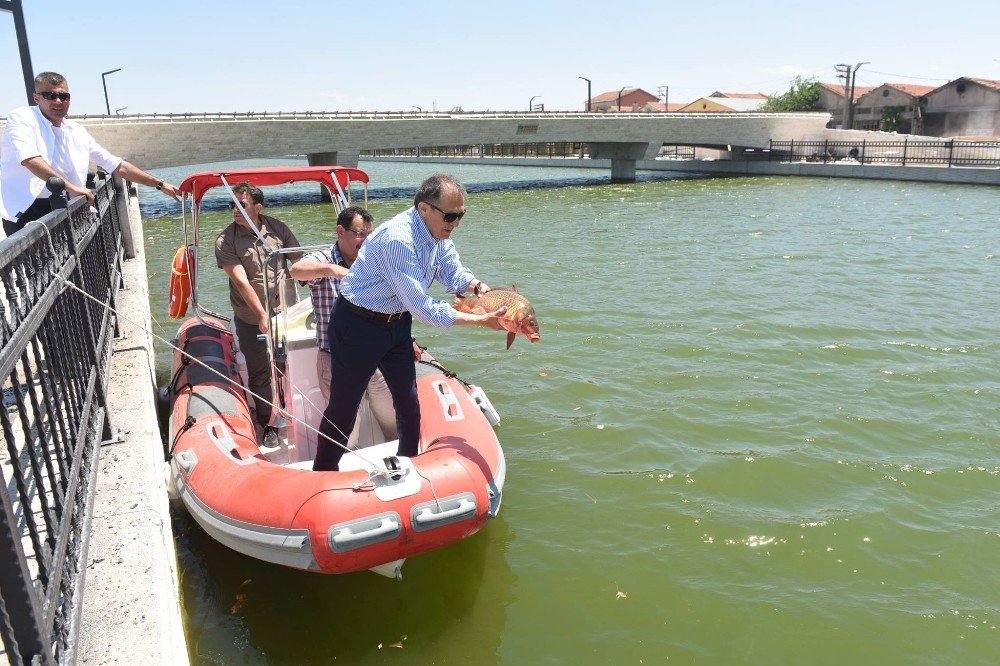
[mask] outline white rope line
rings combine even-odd
[[[95,298],[64,277],[56,271],[50,271],[53,276],[64,285],[70,287],[107,310],[131,323],[141,330],[200,365],[219,377],[249,394],[257,401],[266,404],[332,443],[338,446],[348,453],[353,453],[377,470],[381,467],[388,471],[378,463],[371,461],[357,450],[353,450],[324,434],[314,427],[271,402],[266,400],[242,385],[174,345],[146,327]],[[53,242],[47,228],[39,222],[35,222],[45,229],[53,256],[57,256]],[[344,434],[336,425],[331,423],[342,437]]]
[[[338,195],[341,202],[340,211],[347,208],[349,204],[348,200],[342,187],[339,182],[339,179],[336,173],[331,172],[332,179],[335,186],[337,190]]]

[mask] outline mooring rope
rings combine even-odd
[[[324,434],[319,430],[280,407],[258,395],[246,387],[208,365],[134,320],[92,296],[56,271],[50,271],[55,278],[64,285],[73,289],[100,306],[131,323],[152,337],[178,352],[191,361],[197,363],[222,379],[247,393],[262,404],[267,404],[279,413],[285,415],[330,442],[338,446],[348,453],[353,453],[377,471],[371,474],[384,475],[390,471],[380,462],[374,462],[363,455],[357,450],[351,450],[347,446]],[[33,220],[45,230],[53,257],[58,257],[48,228],[39,222]],[[331,424],[342,437],[348,438],[332,421]]]

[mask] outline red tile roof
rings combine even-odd
[[[937,88],[937,86],[930,86],[902,83],[886,83],[885,85],[901,91],[914,97],[920,97]]]
[[[840,84],[820,83],[820,86],[837,95],[840,97],[844,97],[844,86]],[[855,86],[854,97],[855,102],[862,95],[875,89],[875,87],[865,86]]]
[[[619,92],[622,97],[636,92],[640,92],[655,100],[657,97],[640,88],[632,87],[627,87],[620,91],[618,90],[602,93],[592,98],[591,103],[596,103],[608,101],[617,101],[619,97]]]
[[[1000,80],[993,80],[977,78],[968,77],[964,77],[971,81],[975,82],[988,88],[995,90],[1000,91]]]

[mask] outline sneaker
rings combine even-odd
[[[274,426],[265,426],[263,433],[262,446],[269,448],[274,448],[279,446],[278,430]]]

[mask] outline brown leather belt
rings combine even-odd
[[[405,311],[390,314],[374,311],[355,304],[351,302],[342,296],[338,296],[337,304],[345,306],[363,317],[372,321],[383,323],[389,323],[400,320],[405,315],[409,312]]]

